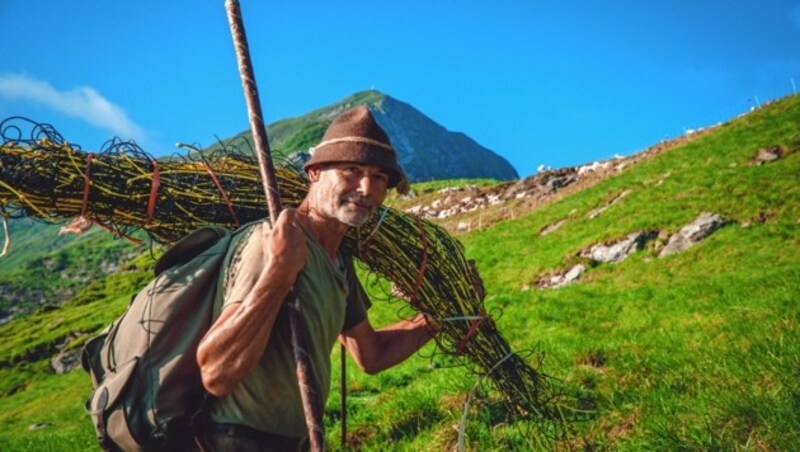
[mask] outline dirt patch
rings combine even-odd
[[[608,434],[608,439],[615,439],[623,437],[627,435],[634,430],[640,416],[640,409],[636,407],[617,425],[610,430]]]

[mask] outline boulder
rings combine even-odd
[[[544,236],[556,230],[562,226],[565,222],[567,220],[562,220],[555,222],[545,226],[539,233],[540,236]]]
[[[693,246],[710,235],[726,223],[720,215],[715,213],[703,212],[693,221],[685,226],[679,231],[671,236],[666,245],[659,254],[659,257],[681,252]]]
[[[578,280],[581,275],[586,269],[585,265],[581,264],[577,264],[564,273],[559,273],[542,278],[537,282],[538,288],[558,288],[572,283]]]
[[[81,365],[80,361],[81,351],[78,347],[78,349],[63,351],[51,359],[51,366],[57,374],[65,374],[75,369]]]
[[[634,232],[623,239],[610,244],[599,244],[581,252],[580,255],[589,259],[595,262],[610,263],[615,263],[623,261],[633,253],[643,248],[646,242],[652,239],[656,234],[652,232]]]
[[[51,368],[58,374],[62,374],[67,373],[75,369],[81,365],[80,359],[81,357],[81,348],[66,349],[68,345],[82,336],[80,333],[69,333],[57,347],[58,353],[51,358]]]
[[[783,149],[779,146],[771,146],[771,147],[759,149],[755,157],[755,163],[759,165],[772,161],[780,159],[784,154]]]

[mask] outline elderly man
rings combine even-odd
[[[343,113],[332,122],[310,160],[304,166],[310,181],[309,192],[298,208],[284,210],[273,226],[263,221],[237,235],[239,242],[231,247],[224,276],[223,295],[214,323],[200,344],[198,356],[204,387],[215,397],[210,408],[210,428],[205,430],[204,441],[211,450],[293,450],[302,444],[307,434],[290,342],[288,322],[282,307],[290,289],[300,298],[302,323],[308,337],[308,351],[313,369],[312,378],[325,401],[330,385],[330,350],[338,337],[364,372],[372,374],[404,361],[431,338],[429,325],[422,315],[376,330],[371,326],[366,311],[370,303],[355,275],[351,258],[338,249],[348,228],[364,224],[375,214],[390,188],[396,187],[403,179],[396,154],[387,137],[366,107],[357,107]]]

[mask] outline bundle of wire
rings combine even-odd
[[[32,217],[49,222],[61,222],[78,217],[89,220],[125,237],[137,229],[144,229],[157,243],[168,244],[199,227],[212,224],[233,228],[248,222],[269,217],[255,158],[224,150],[156,160],[132,142],[111,140],[96,154],[81,151],[79,147],[69,144],[50,126],[28,122],[22,118],[10,118],[0,124],[3,143],[0,147],[0,208],[6,217]],[[483,307],[482,289],[476,285],[477,275],[465,257],[462,245],[439,226],[411,215],[384,207],[372,222],[360,228],[351,228],[342,245],[371,270],[389,280],[410,297],[414,310],[426,313],[439,333],[436,338],[439,351],[453,356],[462,364],[493,382],[517,417],[545,421],[547,431],[559,431],[562,423],[563,395],[554,379],[541,373],[513,351]],[[276,170],[281,199],[286,206],[297,206],[307,193],[307,181],[300,171],[279,165]]]

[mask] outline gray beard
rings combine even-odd
[[[354,227],[359,227],[366,223],[370,218],[372,216],[371,213],[365,215],[353,214],[345,213],[340,210],[336,212],[336,219],[340,222],[349,226]]]

